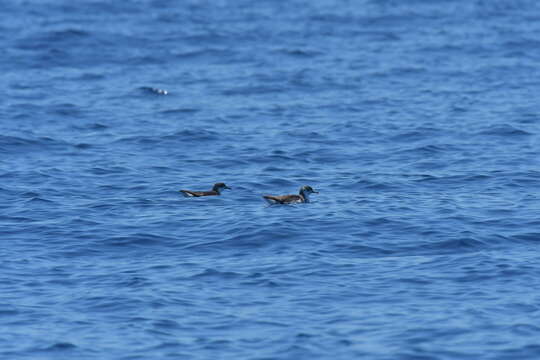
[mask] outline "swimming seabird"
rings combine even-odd
[[[293,194],[289,195],[284,195],[278,196],[266,195],[262,197],[270,204],[281,204],[304,203],[310,203],[309,195],[313,193],[319,193],[310,186],[306,185],[301,187],[298,195]]]
[[[193,197],[212,196],[221,195],[221,191],[224,189],[232,189],[229,187],[224,183],[220,182],[215,184],[214,185],[211,191],[198,191],[182,190],[178,190],[186,197]]]

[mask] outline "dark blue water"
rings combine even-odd
[[[0,231],[0,358],[5,359],[524,359],[540,359],[540,101],[540,4],[534,0],[494,1],[394,1],[390,0],[334,1],[121,1],[14,0],[3,2],[0,29]],[[267,206],[261,195],[296,193],[303,184],[320,191],[309,205]],[[183,199],[178,189],[206,190],[220,180],[234,188],[219,197]]]

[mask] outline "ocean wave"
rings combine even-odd
[[[158,95],[168,95],[169,93],[167,90],[153,87],[150,87],[144,86],[139,88],[142,92],[149,94]]]
[[[484,130],[479,131],[474,135],[486,135],[490,136],[511,137],[518,137],[529,136],[533,135],[531,133],[511,125],[505,124],[500,125],[494,125]]]
[[[79,29],[68,29],[39,32],[23,38],[18,41],[17,48],[24,50],[33,50],[46,48],[46,49],[50,48],[59,43],[69,43],[73,41],[81,41],[92,37],[92,33]]]
[[[511,239],[516,241],[519,242],[531,242],[535,243],[540,242],[540,232],[536,232],[532,231],[534,232],[526,232],[514,235],[511,236]]]
[[[194,142],[203,141],[214,141],[222,138],[219,133],[211,130],[203,129],[196,129],[194,130],[184,130],[173,133],[156,135],[137,135],[125,137],[115,140],[114,143],[120,143],[146,145],[155,145],[165,143],[182,143],[186,141]]]
[[[77,346],[71,343],[67,342],[58,342],[49,346],[37,351],[50,352],[63,352],[69,350],[73,350],[77,348]]]
[[[241,86],[227,89],[222,91],[222,95],[229,96],[256,96],[279,93],[285,91],[286,87],[282,85],[252,85],[250,86]]]
[[[183,60],[200,60],[205,59],[215,63],[219,59],[230,58],[236,54],[229,49],[213,48],[206,48],[208,49],[195,50],[178,53],[174,53],[173,56]]]
[[[133,234],[117,235],[106,238],[98,242],[103,245],[109,247],[129,247],[142,247],[146,248],[149,246],[163,246],[169,243],[175,239],[168,237],[154,234],[146,233],[135,233]]]
[[[244,275],[234,272],[230,271],[226,271],[224,272],[209,268],[199,273],[190,276],[191,279],[202,279],[200,278],[217,280],[236,279],[243,277]]]
[[[291,49],[287,48],[282,48],[284,49],[275,50],[276,54],[289,56],[297,58],[308,58],[306,59],[318,57],[325,54],[323,52],[313,49],[303,49],[295,48]]]
[[[15,150],[19,152],[24,151],[39,151],[45,149],[52,149],[63,148],[71,145],[65,141],[52,138],[47,136],[39,137],[26,138],[17,136],[12,136],[0,135],[0,150],[11,153]]]
[[[182,108],[177,108],[164,110],[160,112],[160,114],[168,116],[172,116],[186,114],[193,114],[197,113],[201,111],[201,109],[189,107],[180,107]]]
[[[427,145],[423,145],[412,148],[406,149],[400,149],[395,152],[401,154],[416,154],[424,156],[439,155],[446,153],[454,153],[463,150],[455,145],[447,144],[429,144]]]
[[[413,142],[425,140],[444,135],[448,135],[440,129],[435,128],[431,127],[421,127],[419,128],[400,133],[391,137],[389,140],[395,142]]]

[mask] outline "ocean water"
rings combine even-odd
[[[391,0],[191,1],[138,0],[122,1],[12,0],[2,2],[0,66],[2,82],[0,101],[0,359],[371,359],[379,360],[500,359],[540,359],[540,107],[540,4],[532,0],[395,1]],[[303,184],[319,190],[310,204],[267,206],[261,195],[296,193]],[[183,198],[178,189],[209,190],[214,182],[225,182],[234,189],[218,197]]]

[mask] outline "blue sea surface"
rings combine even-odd
[[[533,0],[407,0],[176,1],[154,0],[106,1],[4,0],[0,28],[0,225],[0,359],[130,359],[330,359],[417,360],[540,359],[540,3]],[[303,184],[318,190],[309,204],[268,206],[261,195],[295,194]],[[178,189],[209,190],[215,182],[224,182],[233,188],[216,197],[183,198]]]

